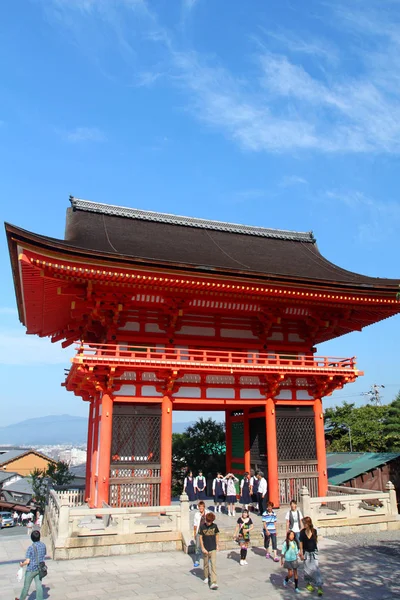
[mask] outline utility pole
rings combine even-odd
[[[381,406],[382,404],[381,398],[380,389],[386,387],[383,385],[377,384],[373,384],[368,392],[364,392],[360,395],[367,396],[368,396],[370,402],[375,405],[377,406]]]

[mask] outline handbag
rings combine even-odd
[[[33,544],[36,556],[36,562],[38,563],[38,567],[39,579],[41,580],[45,577],[47,576],[48,572],[47,566],[45,562],[43,561],[39,562],[38,556],[38,552],[37,547]]]

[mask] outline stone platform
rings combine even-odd
[[[71,600],[83,598],[106,600],[113,598],[117,600],[156,600],[166,598],[170,600],[203,600],[209,596],[226,600],[266,600],[290,600],[294,595],[292,586],[283,589],[282,582],[285,573],[279,564],[266,559],[261,548],[254,546],[249,550],[248,566],[240,567],[237,548],[218,553],[217,566],[219,589],[213,592],[203,582],[203,569],[193,567],[193,558],[182,553],[166,553],[138,554],[131,556],[105,557],[67,561],[48,561],[49,574],[45,580],[45,598],[52,600]],[[324,598],[331,600],[394,600],[400,598],[400,583],[396,574],[400,560],[400,532],[384,532],[356,540],[350,536],[344,536],[339,540],[324,539],[320,541],[321,569],[326,583]],[[0,533],[0,600],[11,600],[19,595],[22,586],[15,580],[19,560],[23,557],[29,541],[26,535],[7,538]],[[305,591],[300,568],[300,597],[317,597]],[[35,598],[34,587],[28,600]]]

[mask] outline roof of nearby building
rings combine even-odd
[[[271,275],[302,279],[328,281],[366,287],[375,287],[400,284],[397,280],[368,277],[342,269],[325,259],[320,253],[312,233],[286,231],[185,217],[108,205],[70,197],[72,208],[68,210],[64,244],[105,254],[134,258],[166,265],[170,264],[193,267],[197,270],[242,272],[263,275]]]
[[[13,492],[21,494],[33,495],[33,489],[31,484],[28,478],[23,477],[18,480],[8,485],[2,490],[8,492]]]
[[[14,477],[20,477],[20,475],[15,472],[1,471],[0,472],[0,484],[2,484],[8,480]]]
[[[85,478],[86,476],[86,463],[83,463],[78,465],[72,466],[68,469],[75,477],[76,478]]]
[[[355,452],[335,452],[327,454],[328,480],[331,485],[339,485],[357,477],[367,472],[377,468],[395,459],[400,457],[400,453],[377,453],[365,452],[361,453]]]
[[[0,447],[0,467],[2,467],[10,462],[19,458],[25,455],[33,453],[42,458],[51,462],[55,462],[53,459],[41,453],[34,449],[30,448],[20,448]]]

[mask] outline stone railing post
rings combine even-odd
[[[394,485],[391,481],[388,481],[386,485],[386,489],[389,494],[389,506],[390,514],[394,516],[398,514],[397,502],[396,491]]]
[[[59,512],[58,528],[57,537],[59,539],[64,540],[68,537],[69,533],[69,517],[70,509],[68,505],[67,500],[62,500]]]
[[[187,494],[184,492],[180,497],[181,518],[180,521],[181,530],[183,547],[184,552],[187,553],[189,552],[189,547],[191,544],[191,532],[189,510],[189,500]]]
[[[308,488],[306,486],[302,486],[301,491],[300,489],[301,508],[303,516],[309,516],[312,518],[310,495]]]

